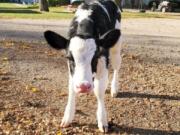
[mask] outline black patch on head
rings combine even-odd
[[[70,25],[70,29],[68,33],[68,37],[71,38],[76,37],[74,36],[78,36],[84,39],[91,38],[93,37],[94,33],[94,23],[92,19],[90,18],[92,18],[91,15],[90,16],[83,20],[79,23],[78,21],[77,23],[77,17],[74,17]],[[78,8],[86,10],[89,10],[89,5],[85,3],[82,3]]]
[[[95,53],[91,62],[92,72],[95,73],[97,72],[97,69],[98,59],[103,56],[104,57],[105,57],[106,62],[106,66],[108,69],[109,61],[109,49],[100,48],[98,47]]]
[[[75,20],[78,18],[74,17],[72,21],[71,20],[70,28],[68,32],[68,35],[69,39],[70,39],[77,35],[78,22]]]
[[[67,51],[66,58],[68,59],[70,71],[71,75],[75,74],[74,73],[75,67],[75,63],[72,53],[69,51]]]
[[[69,60],[70,72],[72,76],[73,76],[75,68],[75,62],[71,60]]]
[[[93,26],[94,24],[92,20],[89,19],[91,18],[86,18],[88,19],[85,19],[79,23],[78,24],[77,31],[77,35],[80,36],[87,38],[93,37],[94,33],[93,34],[94,31]]]
[[[95,29],[94,24],[94,22],[89,18],[85,19],[79,23],[79,22],[76,21],[77,18],[75,17],[71,23],[69,32],[68,33],[68,37],[70,38],[74,38],[72,37],[78,36],[84,39],[90,38],[94,37],[94,27]]]
[[[92,73],[93,72],[94,74],[97,70],[97,66],[99,55],[99,54],[98,50],[96,50],[91,62]]]

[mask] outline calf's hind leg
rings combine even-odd
[[[119,71],[121,64],[122,59],[120,54],[121,50],[121,43],[120,38],[114,47],[110,49],[110,54],[111,64],[114,71],[112,80],[111,85],[111,95],[112,97],[116,97],[118,93],[119,85],[119,79],[118,81],[119,77]]]

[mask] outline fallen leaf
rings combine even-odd
[[[8,61],[8,59],[9,58],[5,57],[1,60],[6,61]]]
[[[38,92],[39,91],[36,87],[32,86],[28,86],[27,84],[26,89],[27,90],[29,90],[33,92]]]
[[[57,135],[62,135],[61,131],[59,131],[58,130]]]
[[[7,75],[11,73],[4,71],[0,71],[0,75]]]
[[[31,88],[32,92],[37,92],[39,90],[37,88],[33,87]]]
[[[59,96],[67,96],[67,93],[60,93]]]

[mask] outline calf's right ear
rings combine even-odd
[[[58,50],[62,49],[66,49],[67,47],[68,40],[60,35],[52,31],[48,31],[50,30],[44,32],[44,36],[49,45],[54,48]]]
[[[111,30],[110,30],[104,34],[104,35],[99,38],[101,39],[97,39],[96,42],[98,45],[106,49],[108,49],[114,46],[116,42],[117,42],[121,35],[121,31],[118,29],[113,29]]]

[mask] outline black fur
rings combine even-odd
[[[115,28],[115,24],[117,19],[120,23],[121,15],[119,11],[118,12],[118,8],[113,1],[104,1],[99,1],[106,9],[109,15],[109,18],[106,12],[95,2],[89,3],[90,4],[84,3],[80,5],[81,9],[92,10],[92,15],[91,15],[86,19],[80,23],[79,24],[76,20],[76,17],[73,19],[70,26],[71,28],[69,31],[68,35],[70,39],[75,36],[79,35],[82,37],[88,38],[91,37],[95,38],[99,38],[104,34],[110,30]]]
[[[112,47],[112,45],[114,45],[117,41],[117,39],[121,36],[121,32],[119,30],[115,29],[111,30],[104,34],[103,36],[96,40],[97,45],[102,47],[106,49],[108,49]]]
[[[70,70],[71,75],[75,74],[74,73],[75,62],[72,54],[70,51],[67,51],[67,55],[66,58],[68,59]]]
[[[52,31],[46,31],[44,34],[44,36],[48,43],[50,45],[54,48],[59,50],[60,49],[66,49],[67,47],[68,40],[56,33]]]
[[[105,48],[98,47],[96,51],[94,56],[93,57],[91,64],[92,71],[94,74],[97,70],[97,67],[98,59],[103,56],[104,57],[106,58],[106,65],[108,69],[109,61],[108,57],[109,55],[109,50],[107,49],[103,49]]]
[[[115,3],[109,0],[104,0],[102,1],[97,1],[107,10],[108,14],[107,16],[107,14],[101,6],[96,2],[86,2],[82,4],[81,4],[79,8],[88,10],[92,10],[92,14],[87,18],[83,20],[79,23],[76,17],[74,17],[70,25],[70,29],[68,33],[68,38],[69,40],[67,40],[61,36],[60,36],[53,32],[49,31],[45,32],[45,37],[49,44],[53,47],[57,49],[65,49],[66,47],[67,53],[67,57],[69,61],[71,75],[72,74],[73,76],[74,72],[75,64],[73,56],[69,51],[68,48],[68,41],[72,38],[76,36],[77,36],[84,39],[93,38],[95,39],[97,45],[97,49],[92,60],[91,64],[92,68],[92,72],[96,72],[97,65],[98,59],[103,55],[106,59],[106,63],[108,68],[109,60],[109,48],[113,46],[117,41],[121,35],[121,31],[119,30],[115,30],[115,26],[117,19],[120,23],[121,19],[121,15],[117,6]]]

